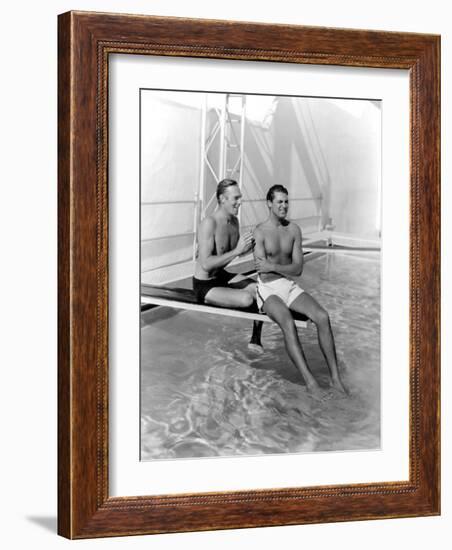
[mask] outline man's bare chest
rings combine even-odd
[[[239,237],[239,233],[238,229],[235,225],[229,224],[225,224],[224,226],[218,227],[215,232],[215,244],[216,254],[219,255],[223,254],[229,251],[235,247],[237,243]]]
[[[287,256],[291,254],[293,249],[294,237],[289,231],[282,229],[283,230],[278,230],[266,232],[264,239],[264,244],[267,256],[274,256],[283,255]]]

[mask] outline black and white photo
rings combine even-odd
[[[380,448],[380,282],[381,216],[381,101],[368,99],[282,96],[141,89],[140,94],[141,297],[140,409],[141,460],[338,451],[374,450]]]

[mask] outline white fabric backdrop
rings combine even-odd
[[[243,179],[242,183],[243,201],[241,213],[242,228],[252,228],[268,216],[265,198],[268,188],[277,182],[288,188],[291,201],[290,217],[300,225],[305,235],[321,230],[332,218],[336,231],[360,238],[379,239],[379,191],[381,180],[381,102],[354,99],[299,98],[247,95],[246,100],[247,118],[245,128]],[[196,194],[200,186],[202,135],[202,107],[206,99],[206,93],[142,90],[141,95],[141,204],[142,273],[146,282],[153,282],[157,268],[192,260],[196,221],[194,209]],[[217,120],[214,109],[224,103],[224,94],[208,94],[207,135]],[[216,182],[206,166],[205,175],[205,205],[214,192]],[[209,151],[208,157],[214,169],[218,169],[219,131]],[[235,125],[235,134],[239,141],[240,128]],[[237,150],[231,149],[230,154],[237,158]],[[216,206],[213,200],[209,212]],[[158,280],[163,280],[159,271]]]

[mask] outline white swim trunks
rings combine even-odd
[[[257,303],[259,310],[262,310],[265,301],[269,296],[274,295],[280,297],[285,304],[289,307],[292,302],[305,291],[293,281],[284,277],[279,278],[269,282],[263,282],[258,276],[258,281],[256,293]]]

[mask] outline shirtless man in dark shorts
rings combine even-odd
[[[226,307],[239,308],[245,308],[250,307],[255,299],[256,282],[251,279],[243,279],[237,282],[229,282],[237,275],[224,269],[233,259],[251,252],[254,243],[251,231],[240,236],[239,223],[237,217],[241,202],[241,193],[236,181],[231,179],[224,179],[218,183],[216,194],[218,203],[218,207],[213,214],[207,217],[201,222],[198,239],[198,252],[193,281],[193,287],[198,303],[202,303]],[[253,325],[253,331],[249,346],[257,351],[262,349],[260,340],[262,327],[262,322],[255,321]]]
[[[323,397],[324,394],[308,367],[290,310],[305,314],[316,324],[319,344],[329,369],[331,377],[331,387],[342,394],[347,393],[341,381],[338,370],[336,351],[329,316],[316,300],[296,284],[292,279],[301,275],[303,267],[303,259],[301,229],[294,223],[287,219],[289,205],[288,192],[282,185],[273,185],[267,193],[267,205],[269,209],[269,218],[257,226],[254,232],[255,246],[254,251],[256,268],[258,272],[257,301],[260,308],[279,325],[283,333],[286,349],[292,361],[304,378],[308,391],[315,396]]]

